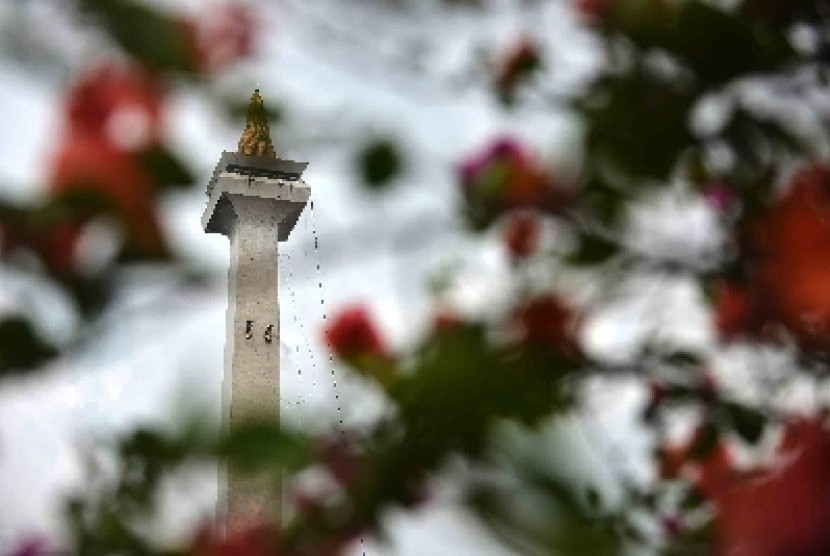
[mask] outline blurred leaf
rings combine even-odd
[[[110,197],[105,194],[100,188],[94,185],[74,187],[60,192],[50,197],[42,211],[45,216],[52,221],[67,218],[77,221],[83,221],[103,213],[114,211],[114,206]]]
[[[393,179],[399,175],[403,166],[403,156],[395,143],[387,139],[378,139],[364,146],[357,154],[357,164],[362,181],[368,188],[378,191],[383,189],[389,185]]]
[[[52,346],[44,341],[34,329],[28,321],[21,317],[8,316],[0,324],[0,373],[7,374],[29,370],[43,363],[47,360],[57,355],[58,351]]]
[[[170,189],[180,189],[187,188],[193,185],[195,181],[194,177],[190,171],[178,157],[162,146],[158,145],[142,151],[139,155],[140,162],[142,166],[152,179],[154,184],[159,191],[164,191]]]
[[[80,276],[76,275],[62,278],[60,284],[75,302],[82,316],[89,319],[100,314],[112,299],[115,291],[115,278],[109,271],[100,274],[91,276]]]
[[[538,475],[525,469],[510,471],[511,476],[519,478],[523,482],[507,488],[484,484],[480,484],[473,488],[467,501],[475,511],[506,544],[517,549],[519,553],[538,553],[577,556],[620,556],[623,552],[621,535],[613,525],[613,521],[586,507],[578,500],[571,484],[556,478]],[[536,514],[530,519],[521,508],[532,504]]]
[[[735,431],[742,439],[751,444],[755,444],[759,441],[763,434],[766,422],[765,416],[757,409],[733,402],[725,404],[725,408],[728,414]]]
[[[662,361],[669,365],[680,367],[699,367],[703,364],[703,359],[701,355],[690,351],[678,350],[661,356]]]
[[[236,97],[227,99],[220,99],[226,108],[227,114],[234,122],[239,121],[245,121],[251,106],[249,101],[240,102]],[[267,103],[258,108],[263,111],[270,125],[278,124],[284,120],[285,116],[283,111],[277,103],[271,99]]]
[[[143,263],[156,263],[161,262],[168,263],[174,260],[175,254],[169,250],[166,245],[156,246],[151,250],[134,240],[135,238],[128,237],[117,257],[118,264]]]
[[[147,5],[130,0],[79,0],[82,8],[98,16],[103,26],[125,51],[151,69],[167,71],[194,72],[196,67],[181,26],[176,21]]]
[[[612,228],[619,223],[625,212],[626,206],[629,200],[629,196],[626,191],[610,187],[596,176],[584,183],[584,187],[579,197],[580,208],[592,220],[606,228]]]
[[[771,70],[793,54],[783,31],[775,26],[753,26],[749,20],[739,15],[703,2],[696,1],[682,3],[676,24],[665,30],[657,44],[664,47],[690,66],[707,85],[717,85],[749,73]]]
[[[680,156],[694,141],[687,124],[688,114],[696,98],[695,93],[681,84],[646,76],[641,70],[600,80],[586,98],[576,103],[585,115],[587,127],[586,145],[594,167],[609,174],[621,174],[637,184],[646,182],[640,178],[666,179]]]
[[[587,486],[585,493],[585,497],[588,508],[591,512],[598,512],[602,508],[600,495],[596,487],[592,486]]]
[[[181,460],[186,452],[185,447],[160,432],[156,430],[140,428],[134,431],[123,441],[121,449],[122,455],[128,456],[137,456],[147,461],[152,461],[167,464],[172,464]]]
[[[582,234],[580,237],[580,244],[576,251],[568,255],[566,259],[568,263],[578,266],[583,266],[596,265],[605,262],[619,252],[620,246],[615,243],[595,235]]]
[[[262,421],[244,424],[231,431],[225,440],[220,444],[220,454],[226,457],[231,464],[247,469],[259,469],[263,468],[276,469],[284,468],[296,469],[309,459],[307,445],[298,438],[281,431],[277,424]]]
[[[394,386],[398,379],[398,371],[394,359],[386,357],[382,357],[371,353],[362,353],[355,356],[346,358],[348,362],[356,372],[377,382],[384,390],[388,390]]]
[[[700,460],[704,459],[713,452],[719,441],[720,434],[717,428],[711,423],[705,423],[701,428],[695,438],[693,443],[689,448],[688,457],[693,460]]]

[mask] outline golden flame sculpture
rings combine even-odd
[[[270,137],[270,134],[267,115],[263,100],[257,88],[253,94],[247,111],[246,122],[246,126],[240,139],[238,145],[238,152],[243,155],[276,158],[276,153]]]

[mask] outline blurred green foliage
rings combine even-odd
[[[379,191],[387,188],[401,172],[404,165],[403,155],[395,141],[387,139],[378,139],[365,144],[356,155],[356,165],[362,181],[370,190]]]
[[[389,405],[378,421],[359,431],[343,431],[336,439],[286,431],[269,422],[253,422],[217,437],[212,424],[195,421],[174,434],[144,427],[127,433],[109,453],[115,464],[108,470],[91,456],[88,485],[68,500],[65,508],[75,554],[186,554],[190,547],[160,547],[141,525],[153,516],[164,479],[191,465],[218,461],[253,473],[288,474],[288,483],[310,469],[327,473],[336,485],[333,493],[306,495],[278,528],[282,556],[334,554],[358,533],[385,534],[383,517],[390,508],[413,508],[428,500],[436,478],[456,461],[470,472],[461,486],[466,503],[505,543],[522,553],[585,556],[622,554],[642,546],[669,554],[712,553],[722,547],[711,520],[683,530],[667,513],[666,489],[660,480],[639,489],[622,484],[622,501],[612,507],[603,491],[556,473],[554,461],[532,462],[518,457],[499,431],[510,425],[528,438],[584,402],[583,387],[591,377],[621,370],[580,350],[573,315],[551,301],[542,313],[522,313],[536,292],[528,283],[530,265],[555,259],[557,271],[604,279],[611,290],[642,271],[673,272],[696,280],[703,288],[713,275],[748,280],[754,269],[743,246],[747,222],[767,211],[785,169],[812,159],[822,148],[779,114],[754,108],[740,96],[744,88],[757,85],[806,103],[827,70],[826,7],[814,1],[744,0],[727,9],[705,1],[600,0],[577,2],[602,44],[605,61],[584,92],[561,101],[581,118],[585,130],[580,172],[568,182],[514,142],[504,139],[461,168],[461,213],[475,232],[498,228],[504,216],[519,209],[550,220],[574,239],[574,248],[563,253],[532,253],[510,259],[511,307],[495,318],[480,322],[454,315],[434,324],[412,348],[395,354],[379,349],[366,353],[344,351],[343,362],[382,391]],[[708,376],[709,355],[687,346],[647,344],[625,370],[649,392],[642,419],[659,441],[667,418],[677,409],[697,415],[697,429],[689,443],[673,451],[684,460],[659,464],[704,465],[731,440],[755,446],[778,417],[772,408],[729,396]],[[113,261],[92,275],[76,272],[62,255],[79,227],[102,215],[125,223],[127,215],[91,184],[24,206],[0,203],[4,261],[15,262],[15,251],[27,251],[41,262],[39,271],[58,283],[90,321],[111,301],[113,278],[126,263],[154,258],[174,265],[175,254],[127,241]],[[738,251],[714,261],[655,261],[626,243],[628,209],[657,192],[678,189],[704,194],[714,181],[735,198],[722,201],[738,209],[717,214]],[[199,68],[179,19],[143,3],[126,0],[79,0],[77,6],[105,31],[122,53],[172,86],[180,76],[193,77]],[[0,374],[40,367],[61,352],[40,336],[29,319],[15,314],[0,320]],[[373,138],[355,152],[354,169],[363,184],[372,191],[386,191],[406,168],[406,152],[395,138]],[[193,184],[193,172],[163,144],[153,144],[132,155],[157,195]],[[517,104],[516,83],[531,90],[545,81],[525,78],[552,71],[539,63],[541,53],[526,44],[508,56],[503,72],[490,81],[500,98]],[[713,99],[725,109],[722,126],[698,126],[702,104]],[[673,510],[694,513],[707,503],[693,484]],[[813,50],[795,48],[792,33],[806,27],[820,44]],[[816,124],[827,135],[829,118],[816,110]],[[225,102],[231,113],[241,117],[247,105]],[[651,524],[651,533],[630,515],[639,512]],[[270,121],[284,118],[282,107],[268,114]],[[624,262],[610,276],[610,261]],[[440,290],[453,281],[441,275]]]

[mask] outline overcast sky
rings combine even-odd
[[[265,98],[285,105],[288,119],[274,134],[279,155],[311,163],[304,176],[313,189],[314,212],[307,208],[289,240],[281,246],[282,408],[286,420],[308,425],[313,416],[338,419],[328,360],[319,343],[322,313],[352,300],[369,304],[395,345],[404,346],[428,315],[427,279],[444,265],[466,262],[454,301],[471,313],[492,310],[502,296],[504,260],[495,242],[476,243],[458,229],[453,174],[456,162],[492,137],[508,132],[547,148],[545,154],[564,163],[574,140],[574,125],[564,112],[525,110],[506,116],[471,74],[471,44],[504,45],[524,31],[548,41],[558,88],[568,89],[591,67],[590,41],[575,29],[563,3],[545,2],[520,14],[520,2],[495,2],[485,16],[437,15],[430,2],[417,3],[405,20],[368,9],[365,2],[299,1],[267,3],[262,49],[256,61],[233,72],[222,83],[227,90],[247,92],[257,83]],[[201,189],[168,200],[162,208],[175,247],[193,261],[214,270],[215,280],[203,290],[183,289],[173,277],[148,273],[138,276],[92,346],[56,362],[43,378],[0,383],[0,545],[29,533],[57,531],[56,496],[79,480],[78,445],[144,421],[168,422],[184,400],[200,402],[218,411],[223,361],[228,243],[224,236],[203,234],[199,221],[206,199]],[[22,69],[12,61],[0,59],[0,185],[8,195],[28,197],[44,175],[43,160],[55,145],[61,78]],[[454,505],[452,488],[442,488],[434,503],[416,515],[390,514],[391,546],[364,545],[369,555],[508,555]],[[229,124],[200,95],[178,90],[170,106],[170,129],[175,148],[193,165],[204,184],[223,150],[233,150],[244,123]],[[411,161],[396,193],[375,199],[357,189],[350,165],[356,139],[378,133],[396,135],[407,147]],[[631,459],[644,452],[644,443],[630,440],[631,407],[638,393],[625,391],[625,395],[603,396],[603,427],[589,425],[598,418],[590,408],[583,414],[588,437],[603,452],[619,448],[612,437],[625,434]],[[0,274],[3,307],[34,302],[46,328],[59,329],[72,319],[40,289],[6,272]],[[216,479],[208,472],[179,494],[175,530],[213,508]],[[379,397],[343,377],[338,382],[346,423],[366,422],[381,409]],[[626,306],[595,330],[611,353],[622,348],[635,331],[643,305]],[[567,432],[573,451],[625,468],[627,462],[587,446],[585,438]],[[680,285],[675,303],[694,305],[694,296]],[[87,54],[78,46],[73,53],[81,62]]]

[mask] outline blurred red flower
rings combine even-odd
[[[80,76],[67,93],[62,141],[50,162],[49,195],[54,198],[71,193],[89,193],[100,198],[120,218],[124,228],[128,250],[144,255],[157,256],[166,252],[165,241],[156,216],[153,179],[142,164],[140,152],[161,142],[163,128],[163,93],[157,80],[144,70],[107,64],[95,68]],[[74,261],[74,245],[85,219],[91,215],[65,214],[58,229],[38,230],[29,241],[49,265],[60,272],[70,270]]]
[[[318,444],[316,448],[317,459],[323,463],[331,475],[344,488],[354,487],[360,477],[361,465],[357,452],[352,442],[341,434],[336,436],[323,438]]]
[[[71,191],[89,191],[100,195],[116,209],[124,224],[128,243],[140,252],[149,255],[160,255],[166,251],[165,240],[156,217],[152,181],[134,156],[113,147],[108,143],[97,140],[79,138],[65,144],[56,154],[52,162],[50,185],[50,194],[55,195]]]
[[[719,438],[709,451],[694,459],[693,453],[706,429],[700,426],[686,444],[661,448],[660,453],[660,476],[665,479],[686,475],[698,488],[700,493],[713,504],[716,511],[714,522],[716,554],[726,556],[822,556],[830,552],[830,437],[821,417],[790,421],[784,425],[783,435],[772,465],[749,472],[736,470],[728,446]]]
[[[734,473],[720,481],[701,487],[704,492],[715,504],[717,511],[715,526],[718,554],[733,556],[819,556],[830,554],[830,435],[819,418],[790,422],[785,425],[783,438],[777,452],[779,461],[769,468],[749,473]]]
[[[67,142],[78,140],[91,141],[97,144],[106,143],[123,150],[136,150],[158,142],[162,134],[163,120],[162,115],[163,95],[159,83],[149,73],[137,68],[124,68],[109,64],[95,68],[81,76],[67,93],[64,132]]]
[[[802,347],[808,350],[826,348],[830,339],[830,241],[830,166],[814,165],[800,171],[793,178],[789,189],[753,231],[752,243],[758,254],[754,279],[757,303],[771,320],[779,322],[795,335]]]
[[[569,356],[576,356],[580,351],[576,337],[577,321],[576,314],[555,295],[545,295],[532,299],[515,309],[511,319],[519,332],[520,340],[526,343],[551,347]]]
[[[445,306],[439,306],[434,312],[432,316],[432,329],[437,332],[442,332],[447,331],[464,326],[466,321],[455,311]]]
[[[733,340],[743,332],[750,331],[755,328],[756,311],[754,299],[746,287],[726,280],[722,280],[715,283],[714,288],[714,324],[721,338],[727,341]]]
[[[223,70],[235,62],[253,53],[256,31],[256,23],[255,16],[248,7],[238,3],[223,3],[206,7],[199,18],[191,19],[184,19],[179,22],[195,66],[198,71],[208,74]]]
[[[712,438],[708,437],[712,432],[707,426],[701,425],[696,427],[691,436],[685,443],[664,446],[658,449],[658,471],[660,478],[665,480],[685,477],[690,480],[704,493],[711,491],[719,486],[732,469],[732,461],[728,448],[721,438],[717,437]]]
[[[494,142],[480,153],[465,161],[460,168],[460,177],[467,204],[468,214],[475,225],[481,226],[487,224],[506,211],[523,208],[534,209],[554,213],[560,212],[566,204],[568,197],[565,192],[555,186],[547,171],[537,164],[531,155],[512,139],[503,138]]]
[[[830,346],[830,165],[812,165],[795,174],[786,193],[772,205],[764,215],[749,226],[747,242],[747,257],[750,263],[746,286],[727,283],[719,284],[715,302],[715,323],[724,339],[732,339],[742,331],[756,334],[772,328],[767,325],[780,324],[786,328],[801,348],[809,353],[827,350]]]
[[[510,254],[516,257],[524,257],[534,252],[537,248],[541,234],[540,225],[538,219],[534,214],[527,212],[521,212],[511,216],[504,229],[504,241]]]
[[[501,99],[511,104],[517,88],[522,82],[527,80],[541,65],[541,59],[538,47],[535,42],[527,38],[522,38],[509,50],[506,56],[501,62],[497,70],[495,85]]]
[[[366,309],[361,306],[352,306],[344,309],[335,315],[328,327],[324,331],[325,341],[334,354],[343,359],[348,359],[358,356],[366,355],[382,357],[387,355],[379,334]]]
[[[267,525],[260,525],[240,530],[231,530],[224,538],[215,531],[209,528],[204,528],[200,530],[192,544],[190,552],[191,556],[279,556],[280,553],[277,532]]]
[[[614,0],[577,0],[576,5],[577,11],[581,14],[592,19],[601,19],[610,9],[614,5]]]

